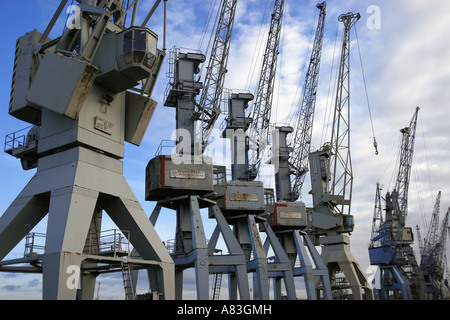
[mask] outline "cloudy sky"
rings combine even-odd
[[[449,21],[450,2],[443,0],[430,1],[382,0],[328,0],[327,5],[327,16],[312,145],[316,150],[329,138],[323,129],[328,124],[325,110],[334,104],[332,92],[334,83],[333,68],[341,39],[341,26],[336,18],[342,13],[359,12],[362,16],[356,25],[370,105],[369,113],[357,43],[352,32],[351,93],[351,148],[354,178],[352,210],[356,224],[351,240],[352,252],[364,270],[370,265],[367,248],[370,238],[376,182],[380,182],[386,191],[392,189],[400,138],[399,130],[409,124],[416,107],[420,107],[409,193],[408,225],[414,228],[418,224],[424,236],[438,190],[442,191],[441,216],[450,207],[448,179],[450,175],[449,142],[450,60]],[[318,16],[317,1],[300,1],[286,0],[287,6],[285,12],[272,117],[273,124],[290,124],[289,114],[299,98],[298,88],[302,85],[308,55]],[[273,0],[239,0],[237,9],[225,87],[229,89],[254,91],[261,58],[260,46],[267,31],[268,15],[272,9]],[[0,99],[2,105],[0,137],[29,126],[7,114],[16,39],[34,28],[43,32],[59,2],[55,0],[8,1],[0,14],[8,29],[4,31],[1,57],[3,71],[0,75]],[[124,174],[148,216],[156,204],[144,201],[144,174],[147,163],[155,154],[156,149],[162,139],[170,139],[175,126],[174,109],[163,107],[163,94],[168,81],[164,65],[153,97],[159,104],[140,147],[125,145]],[[168,15],[167,47],[199,49],[207,13],[212,2],[196,0],[168,0]],[[0,214],[4,212],[35,172],[22,171],[19,160],[1,153]],[[0,274],[0,299],[16,298],[39,299],[43,279],[38,275]],[[173,239],[175,222],[172,213],[161,215],[156,227],[162,240]],[[121,298],[120,278],[102,278],[101,298]],[[274,187],[273,170],[270,166],[263,166],[260,177],[267,187]],[[162,11],[160,7],[148,26],[162,36]],[[302,201],[311,204],[308,177],[302,191]],[[154,1],[141,1],[140,20],[146,15]],[[22,241],[7,258],[17,258],[23,256],[24,243]],[[205,217],[204,222],[208,236],[212,233],[214,223]],[[65,21],[60,21],[50,37],[57,37],[61,32]],[[379,155],[374,154],[372,124],[378,144]],[[45,232],[45,220],[34,231]],[[203,51],[209,37],[209,30],[201,47]]]

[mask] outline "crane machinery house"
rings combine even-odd
[[[42,35],[36,31],[29,33],[18,40],[16,56],[16,68],[28,68],[32,81],[25,99],[23,99],[23,92],[21,98],[35,108],[45,107],[76,120],[83,103],[94,81],[113,92],[118,93],[136,86],[139,81],[149,77],[154,73],[154,68],[158,60],[157,35],[146,27],[132,27],[119,33],[113,32],[103,36],[91,63],[83,59],[76,59],[71,52],[56,49],[56,53],[46,52],[38,69],[35,65],[33,54],[34,45]],[[19,113],[23,106],[13,104],[10,108],[10,113]]]
[[[111,32],[103,34],[98,40],[98,47],[90,52],[87,48],[79,54],[59,42],[56,46],[53,41],[35,30],[19,38],[16,47],[13,83],[9,113],[17,118],[35,125],[48,121],[59,123],[58,127],[53,127],[51,132],[46,132],[48,128],[40,127],[40,142],[38,148],[38,153],[48,152],[57,146],[55,141],[50,141],[58,131],[67,137],[61,143],[85,144],[100,149],[106,148],[106,152],[119,158],[123,158],[123,140],[139,146],[156,106],[156,102],[149,98],[151,94],[164,57],[164,52],[157,49],[158,36],[148,28],[133,26],[121,32]],[[85,110],[80,117],[82,107],[86,103],[99,106],[99,110]],[[145,84],[138,94],[130,90],[137,86],[142,79]],[[125,105],[125,118],[121,113],[121,105]],[[126,130],[122,138],[122,129]]]
[[[97,59],[94,59],[93,64],[99,68],[99,72],[95,81],[116,93],[133,87],[137,85],[138,81],[149,77],[156,62],[158,53],[157,46],[157,35],[147,28],[138,27],[134,27],[120,33],[112,33],[104,36],[102,43],[99,47],[98,51],[100,54],[96,55]],[[114,52],[117,54],[102,54],[104,52]]]

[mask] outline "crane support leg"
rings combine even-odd
[[[183,196],[176,199],[170,199],[175,205],[177,219],[176,236],[174,250],[172,256],[177,267],[176,274],[177,299],[181,299],[183,276],[183,270],[187,268],[194,267],[195,271],[197,291],[197,299],[202,300],[209,300],[209,292],[208,249],[197,196]],[[155,209],[159,209],[158,205]]]
[[[195,247],[197,258],[195,261],[196,278],[197,288],[197,294],[199,299],[206,300],[209,298],[209,267],[208,248],[205,234],[200,211],[200,208],[197,197],[191,196],[190,199],[192,225],[194,232],[194,237]]]
[[[248,233],[251,242],[254,258],[254,259],[246,264],[249,269],[255,269],[256,277],[256,288],[254,288],[255,293],[258,292],[260,300],[269,300],[269,280],[268,273],[267,258],[261,241],[257,224],[253,215],[248,215],[247,221]]]
[[[298,256],[301,266],[300,268],[295,268],[295,275],[302,275],[304,279],[308,300],[316,300],[317,298],[315,289],[314,274],[313,267],[310,259],[308,255],[301,236],[299,231],[295,230],[293,233],[294,238]]]
[[[37,173],[0,219],[0,238],[2,245],[1,258],[3,259],[16,244],[48,213],[48,217],[45,250],[42,256],[43,274],[43,299],[72,299],[93,296],[93,286],[84,279],[86,286],[79,288],[83,260],[88,257],[83,253],[94,213],[101,208],[106,211],[115,224],[122,230],[127,230],[132,234],[130,242],[145,260],[153,260],[163,273],[163,281],[161,285],[166,299],[174,299],[173,280],[174,264],[145,213],[122,175],[122,162],[82,147],[77,147],[56,154],[41,158],[38,165]],[[88,287],[92,292],[81,292]],[[59,177],[58,181],[49,177]],[[16,233],[14,237],[9,236]]]
[[[214,239],[212,238],[209,243],[209,254],[212,255],[218,239],[219,232],[221,233],[230,254],[232,255],[234,260],[227,258],[233,265],[235,271],[229,274],[232,280],[230,284],[230,299],[234,300],[238,298],[235,294],[236,290],[236,285],[239,290],[239,295],[242,300],[250,300],[250,292],[248,282],[246,263],[244,252],[232,231],[229,225],[216,203],[210,209],[217,222],[217,226],[214,232],[215,235],[217,229],[217,235]],[[215,260],[222,257],[215,256]]]
[[[324,262],[327,266],[332,280],[332,289],[350,289],[354,300],[373,300],[373,291],[368,285],[365,275],[355,258],[353,256],[350,250],[349,241],[347,236],[328,236],[321,240],[322,246],[322,257]],[[337,272],[342,272],[344,274],[344,278],[342,282],[339,282],[340,278],[336,278],[335,276]],[[342,238],[342,241],[336,241],[337,238]]]
[[[412,296],[409,282],[406,276],[395,266],[389,265],[391,266],[384,266],[380,267],[381,275],[381,288],[379,292],[380,298],[383,300],[388,300],[391,291],[395,296],[398,292],[400,295],[402,300],[412,300]]]
[[[275,294],[275,299],[281,299],[281,278],[283,278],[285,285],[288,300],[296,300],[296,294],[293,275],[293,266],[292,266],[288,256],[283,248],[269,224],[266,222],[263,223],[267,236],[266,243],[270,244],[274,252],[275,256],[275,263],[268,263],[269,269],[272,272],[276,270],[276,274],[281,272],[281,277],[279,276],[275,278]]]
[[[327,268],[316,248],[307,234],[303,233],[299,230],[294,230],[293,233],[298,254],[298,256],[301,266],[294,269],[294,276],[303,276],[305,284],[308,300],[315,300],[320,299],[320,291],[315,289],[320,287],[323,292],[323,299],[328,300],[332,300],[330,280]],[[314,261],[315,269],[313,265],[309,257],[309,254]]]
[[[332,294],[331,287],[330,278],[327,267],[317,250],[310,238],[308,234],[304,234],[303,239],[314,262],[315,266],[314,273],[314,277],[317,278],[316,284],[318,284],[322,289],[325,300],[332,300]],[[294,233],[297,233],[296,239],[299,239],[300,233],[297,229]],[[316,298],[320,298],[320,295],[316,294]]]
[[[184,195],[177,197],[173,197],[159,201],[150,217],[152,224],[156,223],[162,206],[177,211],[177,224],[175,244],[171,251],[176,267],[175,275],[176,299],[182,300],[183,282],[183,271],[188,268],[195,268],[197,295],[197,300],[209,300],[209,274],[226,273],[238,280],[234,289],[239,289],[240,298],[244,300],[250,300],[250,293],[247,276],[246,258],[243,251],[225,218],[215,202],[196,195]],[[200,210],[202,208],[208,208],[210,217],[216,220],[217,224],[209,242],[207,242]],[[228,254],[215,255],[217,242],[221,234],[228,250]],[[237,295],[230,292],[233,298],[237,299]]]

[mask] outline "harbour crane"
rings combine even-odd
[[[342,45],[340,55],[335,104],[331,138],[330,142],[324,144],[320,150],[309,153],[309,159],[313,204],[310,214],[315,242],[321,245],[322,249],[321,256],[328,268],[333,290],[338,289],[350,289],[354,299],[372,299],[372,291],[369,287],[364,273],[350,251],[350,238],[345,234],[353,231],[354,226],[353,217],[350,213],[353,180],[353,176],[350,149],[350,30],[360,18],[360,13],[350,13],[342,14],[337,18],[344,26]],[[339,272],[343,272],[344,278],[337,276]]]
[[[376,195],[376,208],[373,220],[369,254],[371,265],[379,265],[381,279],[380,283],[381,287],[376,292],[377,299],[400,298],[404,300],[415,299],[426,299],[425,288],[423,276],[415,258],[412,246],[414,238],[411,228],[406,226],[409,181],[414,147],[415,136],[419,107],[417,107],[409,126],[400,130],[402,137],[398,171],[394,188],[391,192],[387,192],[385,198],[385,215],[384,219],[381,210],[381,191],[378,184]]]
[[[419,240],[419,246],[421,258],[420,265],[425,281],[427,296],[431,299],[437,300],[440,299],[448,299],[450,291],[447,284],[444,283],[445,277],[446,262],[445,257],[447,230],[450,209],[448,210],[442,221],[441,229],[439,228],[440,212],[440,206],[441,192],[439,191],[432,214],[431,220],[426,237],[423,243],[421,238],[418,225],[416,227]]]
[[[419,226],[415,226],[417,231],[419,240],[419,248],[421,256],[421,267],[427,265],[431,263],[430,259],[432,258],[430,254],[431,251],[430,248],[434,248],[438,242],[438,238],[440,213],[441,191],[439,191],[435,201],[434,207],[432,213],[431,222],[428,229],[427,236],[424,238],[425,242],[422,242],[422,238],[421,238],[419,230]]]
[[[294,265],[298,256],[301,266],[294,268],[294,276],[304,276],[306,291],[309,299],[317,299],[315,286],[314,275],[318,276],[326,298],[331,299],[331,289],[328,271],[318,252],[306,232],[302,231],[307,228],[306,207],[303,202],[295,202],[299,197],[301,188],[308,169],[308,157],[310,148],[320,65],[326,14],[326,2],[322,2],[316,6],[320,11],[315,37],[308,68],[305,78],[303,89],[303,95],[298,108],[297,117],[293,119],[296,123],[295,130],[290,126],[275,127],[278,138],[272,139],[273,147],[276,151],[272,162],[278,167],[275,174],[276,200],[274,207],[269,216],[270,225],[275,232],[291,260],[291,264]],[[315,270],[313,270],[309,255],[314,260]],[[289,143],[287,142],[289,134],[291,134]]]
[[[175,295],[173,286],[175,266],[169,254],[123,175],[123,159],[125,155],[125,141],[139,147],[157,105],[151,97],[165,56],[165,46],[158,50],[158,35],[146,26],[161,0],[157,0],[140,26],[136,22],[139,15],[143,13],[138,1],[110,0],[106,1],[78,0],[76,5],[68,6],[68,0],[62,0],[44,32],[33,30],[17,39],[9,114],[34,126],[25,134],[7,135],[5,151],[22,161],[23,170],[37,169],[34,176],[0,218],[0,268],[16,272],[28,271],[43,274],[43,299],[94,299],[96,277],[103,272],[129,271],[131,265],[150,268],[155,280],[156,295],[164,299],[173,299]],[[2,260],[23,238],[33,239],[36,233],[30,231],[47,216],[44,253],[34,254],[32,241],[26,243],[25,258],[9,260]],[[129,241],[124,241],[122,236],[115,238],[106,249],[101,243],[104,235],[100,227],[104,211]],[[66,17],[64,9],[71,11],[61,35],[53,39],[49,37],[60,19]],[[128,259],[129,249],[120,245],[126,242],[140,252],[141,260]],[[127,291],[128,283],[124,283],[126,298],[134,298],[134,293]],[[22,266],[21,262],[30,263],[30,267]]]
[[[288,257],[266,219],[259,216],[266,211],[265,198],[269,195],[265,192],[271,192],[273,201],[273,190],[265,190],[262,181],[255,181],[259,171],[263,151],[267,144],[275,76],[285,0],[275,0],[270,25],[259,81],[256,93],[256,99],[250,118],[247,114],[246,109],[254,98],[253,94],[246,92],[235,93],[231,92],[228,103],[228,116],[225,120],[226,126],[222,136],[231,140],[230,146],[233,159],[231,168],[232,180],[216,186],[216,192],[221,195],[220,205],[228,222],[232,225],[237,238],[246,255],[248,271],[254,273],[254,289],[255,298],[262,299],[269,299],[269,278],[275,279],[275,299],[281,299],[281,278],[284,282],[288,299],[296,299],[292,267]],[[267,235],[264,247],[259,233],[258,224],[262,225]],[[271,246],[274,252],[273,262],[268,262],[266,249]],[[225,167],[216,167],[217,172],[225,172]]]
[[[199,76],[201,64],[206,61],[205,55],[198,51],[183,52],[175,47],[170,53],[170,78],[164,106],[176,108],[176,144],[175,153],[171,155],[159,154],[149,161],[146,170],[146,201],[158,201],[150,217],[152,224],[156,224],[162,208],[176,211],[176,220],[175,239],[168,241],[169,252],[175,263],[175,299],[182,299],[183,275],[184,269],[195,268],[197,296],[199,300],[209,300],[209,274],[228,273],[232,279],[241,299],[250,299],[245,256],[241,247],[215,201],[211,198],[214,194],[213,158],[202,153],[207,144],[208,133],[216,120],[219,101],[215,101],[221,94],[229,50],[224,48],[229,48],[237,0],[223,0],[219,9],[219,18],[206,78],[207,87],[203,86]],[[207,241],[201,211],[206,207],[217,224],[210,241]],[[228,250],[228,254],[216,255],[217,238],[222,235]],[[196,140],[196,131],[199,121],[202,126],[202,140]],[[204,98],[199,105],[195,98],[202,92]],[[236,299],[238,294],[230,295],[230,299]]]

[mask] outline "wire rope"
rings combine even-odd
[[[389,162],[387,166],[385,166],[385,167],[381,174],[378,178],[377,181],[381,181],[388,168],[390,168],[393,160],[398,156],[398,153],[400,149],[398,146],[397,153],[393,153]],[[399,146],[401,142],[401,138],[399,144]],[[391,179],[393,179],[392,177]]]
[[[425,159],[426,163],[428,180],[430,191],[431,204],[433,205],[434,201],[432,194],[433,194],[431,179],[430,171],[429,166],[428,155],[426,142],[425,138],[425,134],[423,128],[422,118],[420,114],[418,116],[420,122],[422,135],[423,142],[424,148]]]
[[[206,18],[205,23],[200,41],[199,40],[198,51],[201,51],[201,48],[203,44],[204,38],[207,33],[213,14],[212,14],[214,10],[213,9],[217,6],[212,3],[211,4],[209,10],[207,20]],[[225,1],[226,0],[221,0],[219,4],[219,10],[216,10],[216,15],[214,23],[212,28],[211,29],[210,35],[207,46],[206,45],[204,56],[208,56],[210,48],[211,48],[211,43],[213,40],[215,36],[215,30],[214,26],[216,25],[220,15],[220,7],[223,1]],[[203,71],[205,67],[205,64],[201,64],[200,72],[199,75],[203,74]],[[216,0],[215,3],[219,2]]]
[[[266,3],[259,28],[257,40],[252,57],[252,60],[250,64],[250,69],[247,76],[247,80],[245,86],[245,90],[250,90],[251,82],[253,81],[255,72],[256,72],[258,63],[262,63],[262,59],[260,59],[261,55],[261,51],[266,42],[261,41],[263,35],[267,34],[266,30],[269,28],[269,24],[265,22],[267,19],[267,13],[269,1],[270,0],[266,0]],[[254,85],[256,86],[259,84],[257,83]],[[252,91],[253,93],[256,89]]]
[[[296,91],[294,95],[292,103],[288,114],[288,118],[286,122],[293,127],[295,133],[297,132],[298,122],[297,120],[300,115],[301,107],[302,100],[304,95],[303,89],[306,76],[305,72],[307,64],[308,58],[311,54],[314,44],[312,40],[315,33],[314,27],[313,26],[316,25],[316,20],[318,17],[317,11],[315,11],[314,20],[312,25],[311,24],[311,29],[308,42],[309,46],[305,53],[303,61],[301,72],[302,75],[299,80]],[[290,145],[295,137],[295,134],[290,135],[289,144]],[[301,89],[300,98],[298,96]]]
[[[412,170],[416,186],[418,196],[417,196],[419,204],[419,210],[421,215],[422,223],[425,228],[425,230],[428,230],[427,222],[426,221],[425,212],[422,194],[422,191],[420,187],[419,175],[418,174],[415,156],[413,158],[414,167],[413,165]]]
[[[375,136],[375,132],[373,124],[372,114],[371,109],[368,92],[367,87],[365,74],[364,69],[360,47],[359,40],[356,28],[354,28],[356,39],[359,56],[359,60],[360,62],[362,75],[367,103],[369,115],[371,126],[373,137],[374,142],[373,142],[375,150],[375,154],[377,155],[379,154],[378,149],[378,144]]]
[[[201,35],[198,45],[197,50],[201,50],[206,33],[207,35],[207,31],[209,28],[210,24],[213,14],[212,14],[218,0],[214,0],[216,1],[211,1],[210,4],[208,11],[207,17],[206,17],[205,21]]]
[[[333,90],[331,94],[332,95],[334,95],[334,89],[336,86],[338,75],[336,71],[335,82],[335,84],[332,89],[331,89],[331,85],[333,77],[334,69],[334,64],[336,56],[337,40],[338,36],[339,22],[337,22],[336,29],[335,39],[333,52],[331,69],[330,72],[330,76],[327,95],[327,99],[325,105],[325,110],[322,127],[322,132],[320,142],[321,140],[320,145],[323,145],[325,142],[325,138],[328,134],[328,125],[330,121],[331,115],[331,107],[332,99],[330,102],[330,90],[332,90]]]

